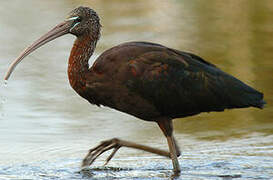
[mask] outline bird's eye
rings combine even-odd
[[[73,20],[73,25],[70,29],[69,31],[71,32],[75,27],[79,25],[82,20],[80,17],[76,16],[76,17],[69,18],[69,20]]]
[[[73,22],[77,23],[82,21],[81,17],[77,16],[74,16],[69,18],[65,21],[72,21],[73,19]]]
[[[77,17],[74,21],[77,23],[82,21],[81,17]]]

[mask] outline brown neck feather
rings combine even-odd
[[[97,41],[93,39],[90,35],[86,35],[84,36],[78,37],[75,41],[70,54],[68,65],[68,75],[70,84],[74,90],[76,90],[78,93],[85,88],[86,79],[85,75],[88,71],[89,67],[88,61],[92,55],[94,51],[96,44]]]

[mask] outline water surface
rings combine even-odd
[[[273,179],[273,172],[273,75],[273,22],[272,18],[273,6],[271,0],[233,0],[225,1],[213,0],[209,2],[200,0],[172,0],[168,1],[122,0],[111,1],[103,0],[88,1],[78,0],[41,1],[27,0],[0,1],[0,77],[3,77],[9,65],[25,47],[65,18],[68,12],[79,5],[86,5],[92,7],[99,13],[103,27],[101,39],[90,63],[105,50],[122,42],[140,40],[156,42],[174,48],[192,52],[203,57],[224,70],[264,93],[268,104],[264,110],[251,108],[225,111],[220,113],[206,113],[187,118],[175,120],[175,135],[182,151],[182,157],[178,158],[183,170],[180,178],[191,179]],[[16,69],[6,87],[1,80],[0,99],[0,179],[87,179],[91,177],[98,179],[168,179],[172,174],[170,160],[144,152],[123,148],[107,166],[103,167],[105,156],[99,158],[91,169],[80,171],[81,160],[89,149],[103,140],[117,137],[167,150],[167,142],[156,124],[142,121],[138,119],[105,107],[101,108],[91,105],[75,93],[69,85],[66,72],[68,56],[74,37],[67,35],[44,46],[29,56]]]

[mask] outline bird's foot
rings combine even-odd
[[[109,140],[103,141],[97,146],[89,150],[88,154],[85,157],[82,162],[82,167],[90,166],[100,155],[107,151],[111,149],[113,149],[113,151],[108,157],[104,165],[108,165],[106,164],[112,159],[115,154],[119,149],[122,145],[120,142],[120,140],[116,138],[114,138]]]

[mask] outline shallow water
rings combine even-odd
[[[103,27],[102,36],[91,62],[104,50],[125,41],[142,40],[160,43],[170,47],[192,52],[203,57],[224,70],[264,93],[268,104],[264,110],[250,108],[246,109],[231,110],[219,113],[207,113],[174,121],[176,138],[182,151],[182,155],[179,159],[183,173],[177,179],[273,179],[273,60],[273,21],[272,17],[273,5],[270,0],[236,0],[224,1],[212,0],[208,3],[202,0],[166,1],[149,0],[85,1],[78,0],[70,1],[64,0],[54,1],[14,0],[0,2],[0,76],[3,77],[9,65],[26,46],[64,19],[69,11],[80,5],[86,5],[92,7],[99,13]],[[66,74],[67,60],[74,37],[68,35],[46,45],[29,56],[16,68],[7,85],[1,80],[0,98],[0,179],[147,179],[169,179],[172,175],[170,160],[144,152],[123,148],[106,167],[102,166],[107,155],[103,156],[96,161],[93,167],[80,171],[80,162],[89,149],[103,140],[116,137],[160,148],[167,149],[166,141],[156,124],[142,121],[130,116],[105,107],[101,108],[90,105],[82,99],[70,88]]]

